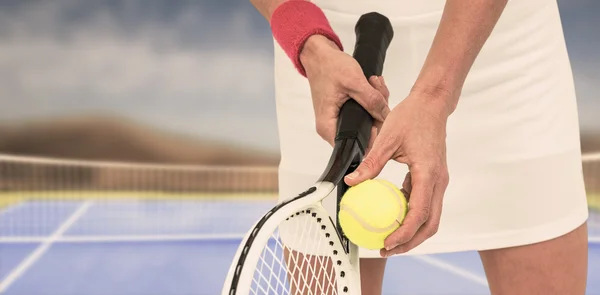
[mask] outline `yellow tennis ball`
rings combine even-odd
[[[379,179],[375,180],[367,180],[359,184],[349,188],[344,195],[340,203],[339,221],[343,231],[350,241],[359,246],[368,249],[379,249],[384,248],[384,241],[387,236],[393,232],[401,225],[408,210],[408,204],[403,192],[390,182]]]

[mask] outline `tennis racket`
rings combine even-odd
[[[362,160],[369,142],[373,121],[372,117],[354,99],[349,99],[341,108],[337,126],[337,133],[332,154],[324,171],[314,185],[298,195],[285,200],[276,205],[257,221],[243,239],[235,255],[224,284],[222,295],[293,294],[316,294],[321,295],[344,294],[361,294],[359,266],[358,247],[347,239],[338,223],[334,221],[322,205],[322,200],[337,189],[337,212],[339,212],[339,203],[348,186],[343,181],[344,176],[354,170]],[[360,65],[366,77],[382,74],[386,51],[393,37],[393,30],[388,18],[378,13],[372,12],[361,16],[355,27],[356,41],[353,55]]]

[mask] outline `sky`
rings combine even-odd
[[[194,1],[146,0],[119,1],[115,0],[86,1],[82,0],[27,1],[19,0],[1,0],[0,5],[0,123],[46,117],[95,113],[116,114],[163,129],[201,138],[213,138],[273,151],[278,151],[278,142],[273,85],[273,45],[268,24],[247,0],[198,0]],[[600,28],[600,0],[559,0],[565,32],[574,71],[579,103],[582,130],[600,131],[600,82],[600,41],[594,28]]]

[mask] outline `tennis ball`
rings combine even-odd
[[[389,182],[381,179],[367,180],[348,189],[341,199],[338,218],[343,231],[350,241],[363,248],[374,250],[384,248],[384,241],[387,236],[393,232],[401,225],[403,220],[406,215],[408,208],[407,200],[403,193],[396,186]]]

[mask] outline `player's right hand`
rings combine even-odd
[[[306,42],[300,55],[300,60],[305,70],[310,86],[316,123],[316,132],[333,146],[335,137],[338,118],[341,106],[351,97],[367,110],[375,120],[374,125],[380,127],[390,111],[388,104],[389,91],[383,82],[381,77],[373,76],[367,80],[358,62],[351,56],[339,49],[336,44],[325,37],[320,35],[313,35]],[[372,136],[371,141],[376,137]]]

